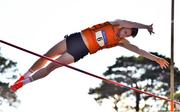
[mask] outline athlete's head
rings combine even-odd
[[[136,36],[138,32],[138,28],[131,28],[131,36],[134,37]]]
[[[118,36],[122,38],[131,36],[134,37],[136,36],[138,32],[138,28],[121,28],[118,34]]]

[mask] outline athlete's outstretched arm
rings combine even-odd
[[[124,20],[118,19],[114,21],[109,22],[114,25],[118,25],[122,27],[131,28],[147,29],[150,34],[154,33],[153,30],[153,24],[149,25],[146,25],[141,23]]]
[[[131,45],[128,41],[126,42],[118,44],[120,45],[120,46],[125,48],[140,55],[153,61],[154,61],[159,64],[162,69],[165,68],[167,68],[169,66],[169,62],[162,58],[156,56],[150,53],[145,51],[145,50],[140,49],[136,46],[132,44]]]

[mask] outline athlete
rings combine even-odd
[[[54,59],[59,62],[65,64],[70,64],[74,62],[76,62],[88,54],[88,53],[93,54],[102,49],[109,48],[116,46],[120,46],[125,48],[142,56],[158,63],[162,69],[168,67],[169,63],[164,59],[156,56],[150,53],[145,51],[130,43],[126,38],[131,36],[134,37],[138,34],[138,29],[147,29],[147,30],[150,34],[154,33],[152,23],[151,25],[147,25],[135,22],[134,22],[118,19],[113,21],[109,21],[99,24],[93,26],[85,29],[80,32],[75,33],[68,35],[66,35],[64,39],[51,48],[44,56]],[[43,58],[40,58],[33,64],[27,72],[23,75],[10,87],[13,92],[15,92],[24,85],[39,79],[43,78],[49,74],[54,70],[57,68],[63,66],[52,62],[48,63],[47,64],[48,60]]]

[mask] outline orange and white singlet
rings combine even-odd
[[[89,28],[87,28],[81,31],[84,36],[86,39],[88,43],[88,46],[87,46],[89,50],[90,54],[92,54],[96,52],[101,49],[106,48],[112,47],[117,45],[117,43],[118,45],[120,40],[118,39],[116,35],[114,26],[108,22],[103,22],[105,23],[94,25],[93,27]]]

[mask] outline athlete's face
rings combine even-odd
[[[118,37],[123,38],[131,36],[131,34],[132,32],[130,28],[122,28],[118,33]]]

